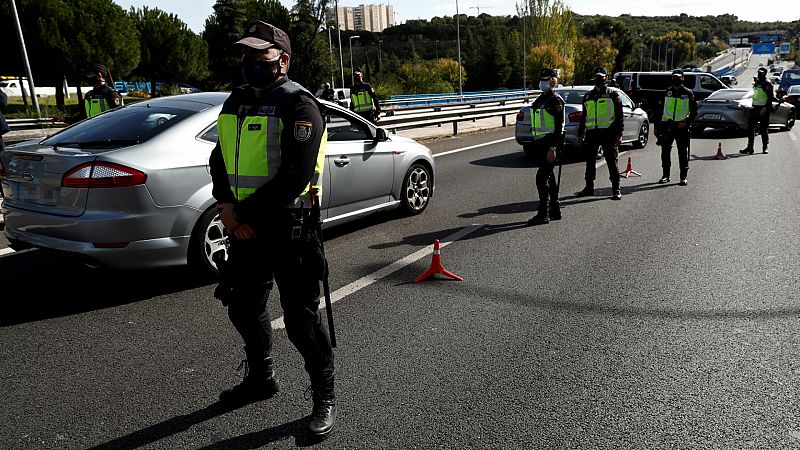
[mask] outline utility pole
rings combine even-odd
[[[650,48],[650,52],[649,71],[653,72],[652,71],[653,51],[653,45],[654,43],[653,36],[650,36],[651,44]]]
[[[643,56],[644,42],[641,42],[640,55],[640,65],[639,69],[640,73],[642,71],[643,61]],[[640,32],[639,37],[641,39],[643,35]]]
[[[528,3],[526,1],[524,8],[522,20],[523,28],[522,50],[523,70],[523,91],[527,93],[527,72],[526,68],[527,50],[526,27],[528,7]]]
[[[342,87],[343,89],[345,85],[344,81],[343,64],[342,46],[341,35],[341,30],[339,22],[338,0],[335,0],[336,16],[336,22],[338,38],[340,68]]]
[[[477,6],[471,6],[470,9],[476,9],[477,11],[477,16],[480,16],[480,12],[481,6],[479,5]],[[484,7],[484,9],[489,9],[494,7],[488,6],[490,7]]]
[[[460,38],[460,26],[459,19],[458,0],[456,0],[456,14],[457,36],[457,54],[459,69],[459,93],[460,99],[463,103],[462,71],[461,64]]]
[[[24,65],[28,79],[28,84],[32,102],[36,111],[37,118],[41,118],[41,113],[37,97],[36,96],[34,82],[31,71],[26,48],[16,7],[14,0],[10,0],[11,11],[13,16],[17,32]],[[21,83],[20,87],[24,94],[24,87]]]

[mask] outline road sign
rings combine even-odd
[[[780,53],[789,53],[790,51],[790,43],[782,43],[780,47]]]
[[[752,54],[775,54],[775,45],[771,43],[761,43],[759,44],[752,44]]]

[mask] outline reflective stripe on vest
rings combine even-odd
[[[766,91],[762,87],[758,85],[754,85],[753,90],[753,95],[752,106],[763,106],[767,104],[768,100],[768,95]]]
[[[363,90],[356,93],[351,91],[351,99],[353,106],[355,112],[362,112],[369,111],[373,109],[373,102],[371,96],[367,90]]]
[[[109,109],[110,109],[107,103],[104,98],[87,98],[84,103],[87,118],[93,117]]]
[[[665,97],[664,106],[662,114],[662,120],[665,121],[669,120],[678,121],[682,121],[689,117],[689,99],[677,98],[668,96]]]
[[[315,166],[315,170],[311,180],[299,197],[295,201],[295,206],[301,206],[305,205],[307,207],[311,205],[311,199],[312,195],[316,195],[320,200],[322,197],[322,176],[324,172],[325,161],[327,142],[327,128],[323,134],[319,149]]]
[[[531,132],[534,138],[535,139],[540,138],[555,132],[555,122],[553,114],[552,116],[544,107],[534,110],[530,107],[531,125]]]
[[[588,100],[583,104],[586,117],[585,124],[588,129],[590,127],[603,129],[608,128],[614,123],[615,115],[613,101],[609,98],[601,98],[597,100]]]
[[[283,129],[282,120],[276,117],[262,116],[245,116],[240,120],[237,116],[230,114],[221,114],[218,119],[218,134],[230,186],[235,197],[241,201],[251,195],[260,187],[272,179],[278,171],[281,163],[281,133]]]

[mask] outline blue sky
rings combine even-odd
[[[661,1],[643,0],[565,0],[571,9],[579,14],[605,14],[615,16],[623,14],[656,16],[667,15],[676,15],[684,12],[691,15],[716,15],[726,13],[736,14],[741,20],[774,21],[779,20],[790,21],[800,19],[800,8],[794,8],[794,14],[790,15],[787,11],[793,8],[787,6],[796,2],[796,0],[775,4],[765,3],[749,0],[705,0],[701,2],[694,0],[665,0]],[[205,20],[213,11],[214,0],[114,0],[126,10],[131,6],[140,7],[144,6],[157,7],[165,11],[176,14],[193,30],[199,33],[203,30]],[[391,3],[394,7],[398,23],[411,19],[429,19],[434,16],[450,16],[456,13],[456,0],[362,0],[339,0],[339,6],[356,6],[360,4],[379,3]],[[516,13],[516,0],[458,0],[459,13],[477,16],[478,10],[493,15],[512,15]],[[289,8],[295,0],[280,0]]]

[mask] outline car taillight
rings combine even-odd
[[[524,112],[520,111],[519,111],[516,116],[516,121],[520,122],[524,120]]]
[[[146,174],[142,172],[132,168],[117,164],[108,162],[95,162],[80,165],[68,171],[62,178],[62,187],[85,188],[95,188],[124,187],[144,184],[147,178]]]
[[[571,122],[578,122],[581,120],[582,116],[582,111],[575,111],[577,112],[573,112],[568,115],[568,120]]]

